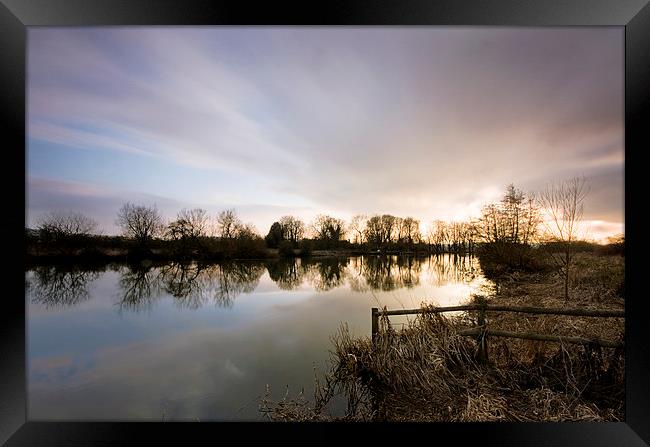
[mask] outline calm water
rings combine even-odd
[[[354,335],[370,335],[370,307],[409,308],[425,303],[451,305],[466,301],[470,294],[488,285],[475,258],[447,256],[417,258],[399,257],[357,257],[303,261],[236,262],[203,266],[170,264],[130,268],[124,265],[111,265],[99,271],[85,271],[55,266],[39,267],[26,273],[28,376],[28,413],[31,420],[163,420],[259,420],[258,403],[269,385],[272,399],[282,398],[288,388],[291,396],[304,389],[308,398],[313,390],[314,370],[325,371],[331,337],[345,321]],[[399,324],[399,317],[391,320]]]

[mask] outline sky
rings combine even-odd
[[[124,202],[156,206],[168,220],[182,208],[204,207],[213,218],[219,211],[233,207],[244,222],[252,223],[263,236],[282,215],[293,214],[308,223],[318,214],[328,214],[348,220],[355,214],[389,214],[419,218],[423,225],[435,219],[456,220],[478,217],[482,205],[500,200],[508,183],[531,193],[552,182],[585,175],[591,187],[584,208],[584,236],[597,240],[624,231],[624,36],[622,27],[537,28],[499,27],[114,27],[78,28],[28,27],[27,223],[33,227],[40,215],[53,210],[81,212],[97,220],[104,234],[119,234],[115,215]]]

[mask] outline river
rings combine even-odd
[[[53,265],[36,267],[26,272],[28,384],[28,420],[261,420],[258,405],[268,386],[273,400],[295,395],[303,389],[307,398],[313,390],[314,368],[321,374],[326,368],[331,346],[330,338],[345,322],[354,336],[370,336],[370,308],[385,306],[390,309],[419,307],[421,303],[447,305],[462,303],[491,285],[482,274],[476,257],[446,255],[425,257],[365,256],[303,260],[240,261],[206,265],[172,263],[134,267],[116,263],[91,270]],[[395,317],[392,321],[397,326],[407,317]]]

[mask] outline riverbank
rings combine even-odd
[[[345,394],[351,403],[344,420],[433,421],[624,421],[624,349],[550,343],[520,339],[489,338],[487,363],[478,361],[476,340],[458,334],[459,329],[474,325],[476,316],[471,313],[453,317],[443,317],[431,314],[419,316],[401,331],[392,330],[386,317],[380,322],[381,330],[374,345],[368,336],[353,338],[345,326],[333,337],[332,364],[311,402],[288,399],[278,402],[263,400],[261,409],[272,420],[332,420],[325,410],[327,402],[336,392]],[[565,300],[563,278],[557,271],[501,273],[495,287],[487,296],[490,303],[497,304],[608,309],[624,309],[624,257],[580,252],[576,257],[572,275],[569,301]],[[620,318],[600,318],[504,313],[488,314],[488,329],[601,338],[614,341],[624,340],[624,320]]]
[[[377,250],[361,248],[347,248],[317,249],[306,251],[299,249],[295,249],[288,253],[274,248],[260,247],[229,248],[209,247],[184,251],[180,251],[168,246],[163,243],[145,250],[138,249],[130,244],[125,244],[114,246],[92,245],[62,249],[58,247],[40,247],[33,244],[27,246],[26,255],[26,261],[28,265],[51,264],[91,264],[117,262],[138,262],[144,260],[148,260],[156,262],[177,261],[181,262],[202,261],[247,260],[259,260],[283,258],[338,258],[363,255],[402,256],[428,256],[432,254],[450,254],[448,253],[431,253],[427,251],[399,250]]]

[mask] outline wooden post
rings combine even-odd
[[[485,298],[481,296],[477,296],[476,300],[480,305],[478,313],[478,319],[477,323],[479,328],[479,333],[477,337],[478,351],[478,360],[486,364],[488,360],[487,342],[486,319],[486,310],[487,304]]]
[[[371,327],[372,341],[374,342],[376,339],[377,335],[379,331],[379,313],[378,308],[372,308],[371,311]]]

